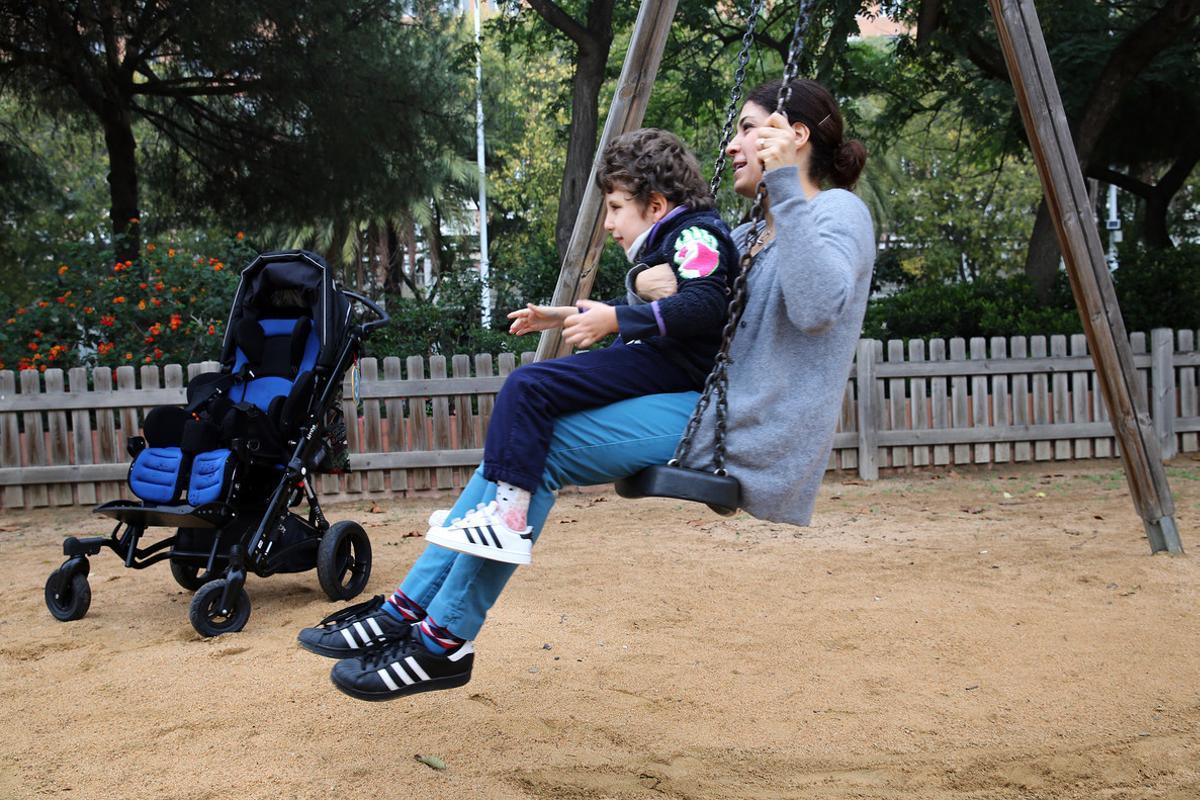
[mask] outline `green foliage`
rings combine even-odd
[[[1135,246],[1126,247],[1120,255],[1119,266],[1113,276],[1125,326],[1130,331],[1148,331],[1157,327],[1200,329],[1200,244],[1190,243],[1171,249],[1154,250]]]
[[[883,340],[934,337],[977,337],[1073,333],[1081,331],[1082,327],[1069,290],[1064,281],[1057,287],[1053,303],[1039,307],[1029,282],[1023,275],[1009,278],[987,278],[972,282],[922,282],[870,302],[865,319],[863,337]]]
[[[240,270],[255,254],[239,235],[221,239],[198,239],[181,244],[147,243],[139,260],[117,261],[113,249],[78,246],[57,268],[40,298],[7,306],[5,320],[0,327],[0,369],[34,369],[174,363],[184,364],[218,358],[225,324]]]

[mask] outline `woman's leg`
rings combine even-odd
[[[528,516],[535,542],[556,499],[555,492],[565,485],[592,485],[610,482],[670,459],[699,395],[695,392],[643,396],[562,417],[555,427],[541,483],[533,495]],[[516,568],[512,565],[457,553],[430,544],[401,585],[401,590],[425,609],[428,615],[459,638],[474,639],[487,614]],[[495,487],[484,479],[478,469],[450,514],[453,518],[494,496]]]

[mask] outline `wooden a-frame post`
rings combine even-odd
[[[587,298],[594,282],[596,265],[604,243],[605,232],[602,225],[604,214],[603,196],[595,183],[595,174],[600,154],[609,143],[622,134],[640,128],[677,6],[677,0],[643,0],[635,25],[623,67],[600,140],[566,252],[551,303],[557,306],[573,305],[577,300]],[[568,354],[572,348],[562,345],[561,329],[550,329],[541,334],[535,359],[540,360]]]
[[[1137,378],[1133,358],[1088,196],[1033,0],[989,0],[1007,67],[1064,258],[1070,282],[1100,382],[1102,394],[1112,420],[1132,498],[1145,527],[1152,552],[1183,553],[1174,517],[1174,504],[1163,466],[1160,447],[1148,412],[1133,390]]]

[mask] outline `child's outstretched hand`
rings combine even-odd
[[[576,305],[581,313],[568,317],[563,323],[564,330],[563,341],[574,347],[581,348],[587,347],[609,334],[619,332],[615,308],[604,303],[588,300],[579,300]]]
[[[506,316],[513,321],[510,326],[509,333],[516,335],[521,335],[561,327],[567,317],[578,313],[574,307],[564,307],[542,306],[528,304],[526,308],[517,310],[510,313]]]

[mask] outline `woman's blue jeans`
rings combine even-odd
[[[557,490],[566,485],[593,485],[607,483],[670,459],[699,396],[695,391],[644,396],[561,417],[556,425],[541,483],[532,496],[528,516],[535,543],[555,500]],[[399,589],[439,624],[463,639],[473,639],[517,566],[460,553],[428,544],[401,584]],[[450,518],[460,517],[478,504],[494,500],[496,486],[483,478],[482,467],[476,471],[451,510]]]

